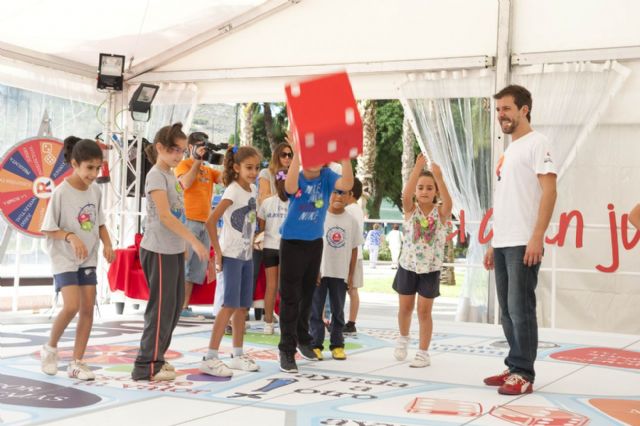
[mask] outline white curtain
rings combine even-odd
[[[487,71],[451,71],[412,76],[401,88],[402,100],[423,149],[443,168],[444,176],[454,201],[454,212],[465,211],[468,231],[472,236],[467,257],[468,265],[480,265],[484,251],[477,241],[478,227],[477,223],[489,206],[490,194],[490,154],[486,148],[491,146],[489,131],[491,124],[492,95],[496,90],[492,87],[493,75]],[[532,122],[533,128],[547,136],[552,142],[559,169],[559,197],[562,198],[562,179],[603,114],[631,71],[613,60],[601,64],[587,63],[550,64],[515,67],[512,74],[512,82],[527,87],[533,95]],[[483,269],[467,267],[457,315],[458,320],[483,321],[487,318],[488,274]],[[548,274],[542,274],[539,289],[539,316],[544,324],[549,325],[551,293]],[[547,255],[543,267],[549,267]]]
[[[442,167],[444,178],[452,197],[454,214],[460,218],[460,211],[465,210],[466,230],[471,236],[466,259],[467,263],[457,315],[457,320],[472,321],[487,321],[488,273],[480,267],[484,251],[477,239],[479,224],[489,205],[490,195],[491,141],[491,105],[490,98],[493,92],[493,73],[487,70],[462,70],[412,75],[410,80],[401,87],[402,101],[422,148],[430,158]]]
[[[84,77],[47,67],[35,65],[25,62],[4,57],[0,57],[0,85],[9,86],[15,88],[65,99],[70,99],[81,102],[96,105],[104,100],[104,94],[97,91],[95,78]]]
[[[512,81],[527,88],[532,93],[533,103],[531,114],[533,128],[547,136],[553,145],[559,173],[560,181],[574,160],[578,151],[590,133],[598,123],[602,115],[607,109],[613,97],[620,89],[630,73],[629,69],[614,61],[608,61],[603,63],[582,62],[558,64],[545,64],[515,67],[512,73]]]
[[[602,191],[587,189],[593,188],[592,181],[600,179],[595,177],[604,172],[609,185],[616,187],[618,183],[615,176],[620,172],[584,167],[585,149],[589,156],[603,156],[610,157],[615,145],[605,138],[599,150],[594,150],[593,132],[630,74],[630,69],[614,61],[608,61],[603,63],[592,63],[586,62],[514,67],[511,81],[529,88],[533,98],[532,117],[532,127],[547,136],[552,144],[558,170],[558,198],[552,222],[556,222],[560,213],[575,209],[585,212],[585,223],[607,224],[605,205],[609,201],[599,200],[613,195],[610,189]],[[589,312],[595,308],[583,299],[598,300],[586,287],[613,279],[603,274],[596,275],[541,272],[537,288],[538,316],[541,326],[567,326],[571,328],[581,328],[579,318],[587,324],[585,309]],[[584,251],[578,253],[568,245],[562,248],[548,247],[548,254],[543,259],[542,269],[551,268],[555,250],[556,267],[593,269],[595,253],[602,253],[602,247],[587,247],[589,239],[585,237]],[[608,230],[600,231],[587,229],[587,235],[606,238]],[[589,213],[593,208],[585,207],[594,203],[599,215]],[[546,234],[553,235],[556,230],[552,225]],[[584,158],[581,166],[575,162],[576,158]],[[617,159],[614,163],[622,167],[623,161]],[[605,294],[599,289],[600,296]],[[601,208],[605,214],[600,213]]]

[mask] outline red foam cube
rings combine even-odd
[[[338,73],[286,85],[287,109],[292,135],[297,140],[303,167],[313,167],[355,157],[362,152],[363,140],[362,122],[348,76],[346,72]]]

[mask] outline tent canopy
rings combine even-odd
[[[351,73],[357,97],[364,98],[396,98],[398,84],[404,81],[407,73],[425,70],[491,66],[497,47],[499,2],[504,0],[253,0],[186,0],[178,3],[167,0],[114,0],[97,9],[95,3],[68,0],[52,4],[35,0],[27,0],[5,5],[0,27],[0,82],[27,89],[91,100],[99,52],[122,54],[127,56],[127,77],[130,82],[194,82],[198,85],[200,101],[204,103],[222,102],[282,100],[284,81],[345,68]],[[640,29],[632,18],[640,15],[640,3],[629,0],[564,1],[544,0],[535,1],[512,0],[511,50],[517,54],[601,49],[605,51],[640,46]],[[77,91],[55,84],[47,86],[42,77],[41,66],[57,70],[56,78],[70,81]],[[31,69],[33,76],[16,76],[12,68]],[[93,103],[102,99],[96,94]]]

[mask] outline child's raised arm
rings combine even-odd
[[[297,141],[293,138],[289,137],[288,140],[290,141],[291,147],[293,151],[293,158],[288,170],[287,176],[284,184],[285,188],[285,192],[290,195],[294,195],[299,189],[298,183],[300,166],[300,159],[298,146]]]
[[[402,207],[405,218],[412,213],[415,207],[413,199],[414,198],[415,190],[420,174],[423,170],[426,164],[426,160],[423,154],[419,153],[416,159],[414,167],[404,188],[402,194]]]
[[[342,169],[342,176],[337,180],[335,184],[335,188],[341,190],[345,191],[349,191],[353,188],[354,180],[353,171],[350,159],[346,159],[341,161]]]
[[[229,199],[222,199],[216,207],[210,214],[205,224],[208,233],[215,253],[216,272],[222,272],[222,252],[217,231],[217,224],[220,219],[228,207],[229,207],[234,203]],[[231,224],[225,224],[225,226],[229,226]]]
[[[445,223],[451,217],[452,205],[452,200],[447,187],[444,181],[441,168],[438,164],[431,162],[431,170],[437,185],[442,203],[439,208],[439,215],[442,222]]]

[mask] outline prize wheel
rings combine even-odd
[[[65,177],[71,174],[71,168],[64,162],[63,147],[63,142],[59,139],[48,137],[36,137],[21,141],[6,152],[0,161],[0,212],[10,226],[22,233],[34,237],[44,237],[40,230],[48,203],[55,187],[61,183]]]

